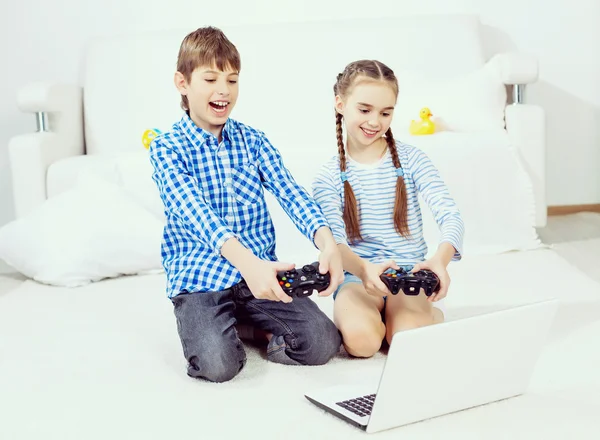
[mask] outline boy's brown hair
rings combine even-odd
[[[386,82],[392,89],[395,95],[398,96],[398,81],[392,69],[377,60],[361,60],[350,63],[343,72],[338,75],[334,88],[334,94],[344,98],[350,93],[353,86],[361,79],[366,79]],[[349,181],[344,180],[344,202],[343,217],[348,238],[352,244],[363,239],[360,233],[359,213],[356,198]],[[405,237],[411,236],[407,220],[407,211],[406,188],[403,176],[398,176],[396,181],[395,200],[393,218],[396,231]],[[336,110],[336,132],[338,144],[339,163],[341,172],[346,172],[346,152],[343,140],[342,122],[344,117]],[[391,128],[385,133],[385,139],[395,168],[400,170],[401,166]]]
[[[195,69],[201,66],[215,67],[222,72],[228,69],[234,70],[240,73],[241,67],[240,55],[236,47],[225,35],[220,29],[210,26],[197,29],[186,36],[182,42],[180,48],[177,61],[177,71],[181,73],[187,82],[189,82],[192,74]],[[182,95],[181,98],[181,106],[185,111],[189,110],[187,97]]]

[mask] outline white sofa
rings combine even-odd
[[[309,188],[317,167],[336,152],[332,86],[337,74],[352,60],[363,58],[380,59],[395,71],[401,87],[392,127],[396,138],[422,148],[434,161],[458,203],[466,223],[465,253],[484,254],[536,248],[539,244],[534,226],[543,226],[546,220],[544,114],[540,107],[523,103],[513,104],[506,86],[518,85],[518,90],[537,80],[537,61],[523,54],[509,52],[486,58],[481,22],[475,16],[424,16],[416,17],[285,24],[235,26],[222,28],[241,52],[242,65],[239,100],[232,117],[263,130],[281,152],[285,162],[299,182]],[[160,220],[162,211],[141,137],[146,128],[166,130],[180,117],[179,96],[172,82],[179,44],[189,29],[97,39],[86,48],[82,85],[36,83],[24,87],[18,95],[18,107],[37,116],[39,131],[12,138],[9,146],[16,216],[24,219],[50,199],[73,188],[79,175],[92,172],[127,189],[136,201]],[[273,199],[269,199],[278,235],[278,256],[300,264],[314,257],[314,250],[293,226]],[[408,134],[409,123],[427,105],[435,115],[439,133],[414,138]],[[428,209],[424,208],[425,232],[431,251],[435,250],[438,231]],[[78,224],[78,228],[98,227],[102,225]],[[73,213],[61,208],[65,217]]]

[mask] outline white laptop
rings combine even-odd
[[[553,299],[396,333],[393,337],[383,371],[377,385],[377,377],[371,379],[370,384],[333,387],[305,394],[308,400],[369,433],[373,433],[523,394],[526,389],[538,358],[543,347],[558,306],[558,301]]]

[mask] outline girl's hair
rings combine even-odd
[[[241,68],[241,64],[239,52],[235,46],[225,35],[220,29],[210,26],[197,29],[186,36],[180,46],[177,62],[177,71],[183,74],[184,78],[189,82],[192,74],[195,69],[202,66],[215,66],[218,70],[223,71],[227,68],[240,72]],[[181,105],[182,109],[188,111],[188,97],[181,95]]]
[[[349,64],[342,73],[338,75],[337,80],[333,88],[335,95],[339,95],[343,99],[348,96],[352,88],[361,79],[384,81],[391,87],[397,97],[398,93],[398,83],[393,71],[381,62],[374,60],[360,60]],[[343,140],[342,121],[344,116],[336,111],[336,130],[338,146],[340,168],[344,189],[344,204],[343,217],[346,227],[346,232],[350,242],[356,242],[363,239],[360,233],[359,213],[356,198],[351,186],[346,177],[346,153]],[[393,218],[396,231],[406,237],[410,235],[407,219],[407,210],[406,189],[401,166],[391,128],[385,134],[386,142],[398,175],[395,193],[395,202]]]

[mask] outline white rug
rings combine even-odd
[[[145,276],[110,280],[77,289],[54,288],[28,282],[0,298],[0,439],[90,439],[156,439],[179,438],[209,439],[226,438],[256,439],[288,437],[294,439],[364,438],[364,433],[311,405],[302,395],[307,390],[379,374],[385,360],[383,353],[364,361],[341,355],[322,367],[289,367],[268,363],[257,348],[248,347],[248,364],[238,377],[226,384],[212,384],[187,378],[171,305],[164,295],[164,276]],[[500,307],[555,296],[563,301],[546,346],[526,395],[377,434],[377,438],[443,439],[587,439],[598,438],[600,402],[600,349],[600,285],[571,267],[552,250],[541,250],[464,260],[451,266],[452,285],[448,303],[448,319],[456,319]],[[330,313],[331,298],[318,299],[319,306]],[[443,375],[443,358],[439,371]]]

